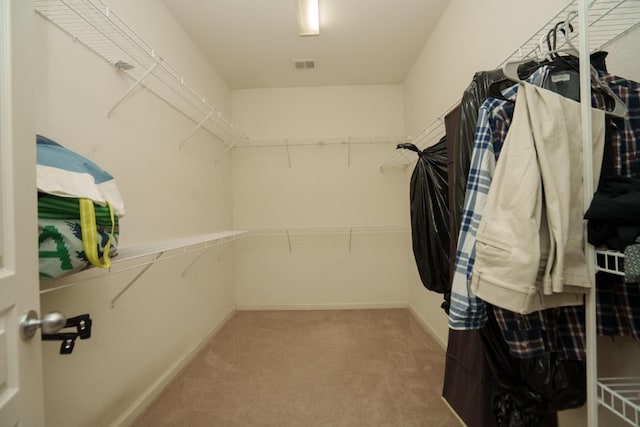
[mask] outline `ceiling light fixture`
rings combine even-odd
[[[318,0],[296,0],[298,25],[299,31],[299,36],[315,36],[319,35],[319,15]]]

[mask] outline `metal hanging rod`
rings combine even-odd
[[[233,144],[237,141],[248,140],[247,136],[223,116],[219,110],[209,104],[204,96],[197,93],[188,81],[167,62],[137,33],[101,0],[34,0],[35,10],[42,16],[50,21],[112,65],[139,83],[139,86],[151,92],[180,112],[196,124],[196,130],[201,127],[227,143]],[[151,70],[147,78],[150,82],[144,83],[140,77],[144,71]],[[207,124],[201,123],[203,118],[208,116]]]

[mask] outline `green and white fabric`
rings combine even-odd
[[[94,163],[82,156],[45,137],[37,135],[37,170],[40,279],[54,279],[93,266],[103,268],[109,268],[111,264],[111,257],[115,255],[119,236],[118,219],[125,214],[124,204],[113,177]]]
[[[92,265],[97,267],[106,268],[110,267],[110,258],[116,254],[119,234],[118,219],[110,205],[100,206],[86,199],[65,198],[39,193],[38,200],[39,257],[40,279],[53,279],[72,273],[80,271]],[[106,247],[110,250],[105,252]]]

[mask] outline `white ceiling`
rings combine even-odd
[[[298,37],[295,0],[164,0],[169,9],[232,89],[303,86],[377,84],[402,83],[450,0],[319,0],[320,18],[320,35],[316,37]],[[295,70],[293,60],[315,59],[317,63],[315,70]]]

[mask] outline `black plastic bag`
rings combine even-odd
[[[547,410],[542,396],[528,385],[523,376],[520,366],[520,360],[512,356],[495,319],[492,309],[488,307],[488,319],[484,326],[479,330],[485,347],[485,356],[488,364],[495,377],[497,385],[492,398],[492,407],[498,427],[535,427],[544,426],[547,415]]]
[[[543,356],[529,359],[517,359],[521,377],[503,378],[498,379],[498,385],[492,401],[498,427],[535,427],[542,426],[549,415],[561,410],[576,408],[582,406],[586,400],[586,375],[584,361],[558,360],[554,353],[548,353]]]
[[[493,408],[497,423],[499,427],[538,427],[544,425],[546,416],[547,416],[544,403],[539,395],[528,388],[515,385],[510,386],[503,383],[499,383],[498,390],[493,397]]]
[[[540,357],[519,360],[520,370],[522,376],[527,385],[534,391],[542,397],[547,411],[557,411],[581,407],[586,402],[586,365],[584,361],[564,360],[559,360],[556,353],[546,353]]]
[[[398,144],[397,149],[407,149],[415,152],[420,156],[411,177],[410,186],[410,207],[413,251],[421,281],[427,289],[440,293],[444,293],[450,291],[449,254],[450,241],[448,195],[447,166],[447,152],[446,143],[444,137],[440,142],[422,151],[412,143]]]
[[[546,425],[550,415],[558,411],[582,406],[586,399],[586,376],[585,361],[559,360],[556,353],[548,352],[542,356],[526,359],[515,358],[510,352],[494,316],[493,311],[489,306],[487,323],[479,330],[484,344],[487,362],[497,381],[497,387],[492,400],[494,413],[499,427],[536,427]]]

